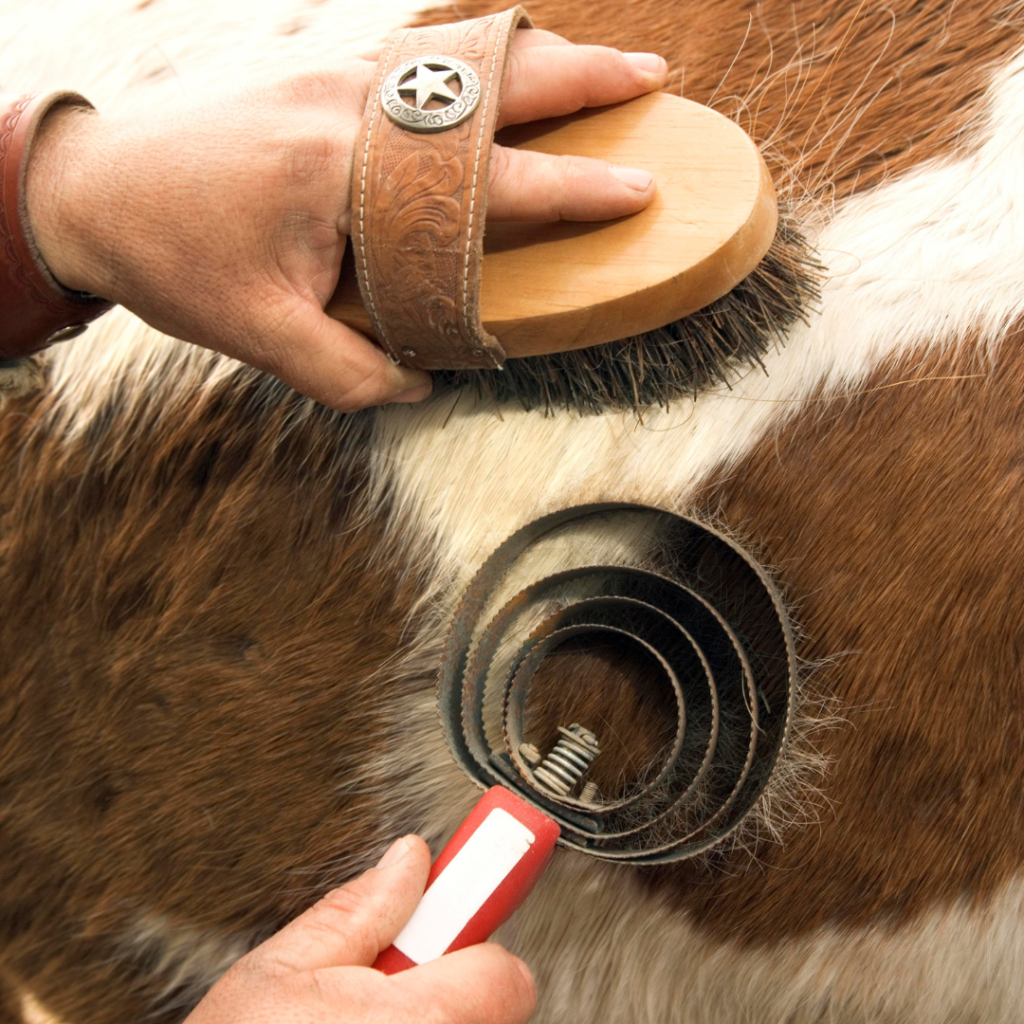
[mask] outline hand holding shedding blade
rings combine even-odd
[[[555,821],[499,785],[488,790],[456,832],[432,866],[422,901],[394,943],[381,952],[372,966],[386,974],[394,974],[487,939],[519,907],[539,879],[549,861],[560,831]]]

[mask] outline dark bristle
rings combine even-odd
[[[790,212],[780,208],[778,227],[769,251],[754,271],[731,291],[702,310],[659,329],[616,342],[552,355],[508,360],[503,370],[455,370],[435,374],[435,382],[453,388],[471,387],[479,395],[501,401],[517,400],[524,408],[552,412],[563,408],[591,414],[615,407],[639,411],[654,406],[666,407],[679,397],[696,395],[702,388],[736,379],[737,371],[762,365],[762,358],[772,346],[783,343],[788,329],[818,301],[824,268]]]

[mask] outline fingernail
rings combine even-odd
[[[379,869],[391,867],[399,862],[407,853],[410,847],[407,839],[404,837],[395,841],[388,849],[375,867]]]
[[[536,983],[533,975],[530,969],[526,963],[517,957],[515,957],[516,963],[530,991],[536,992]]]
[[[612,175],[631,188],[639,192],[645,192],[651,185],[653,181],[652,173],[635,168],[610,165],[609,169]]]
[[[663,57],[653,53],[643,52],[624,53],[625,58],[635,66],[641,70],[654,75],[659,75],[664,74],[667,70],[667,64]]]
[[[431,394],[432,388],[432,384],[423,385],[403,391],[393,397],[390,401],[396,403],[411,403],[419,401],[426,398]]]

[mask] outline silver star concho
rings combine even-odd
[[[412,132],[431,133],[444,131],[461,123],[474,114],[481,95],[479,79],[473,69],[463,62],[449,56],[437,55],[416,58],[402,63],[387,76],[381,88],[381,103],[388,117],[395,123]],[[423,109],[435,98],[445,104],[435,109]],[[462,89],[457,93],[452,87],[457,78]]]

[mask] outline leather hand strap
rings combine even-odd
[[[13,96],[0,93],[0,360],[13,359],[30,354],[60,340],[65,340],[80,333],[88,323],[110,308],[110,304],[93,296],[68,290],[58,283],[42,260],[28,225],[25,185],[31,147],[44,118],[55,106],[64,104],[92,108],[86,99],[74,92],[55,92],[44,95]]]
[[[355,159],[352,240],[360,289],[376,336],[395,360],[422,369],[501,367],[505,353],[497,339],[483,330],[480,314],[481,263],[489,162],[509,42],[519,24],[530,24],[523,8],[517,7],[496,15],[451,25],[396,32],[384,46],[371,89]]]

